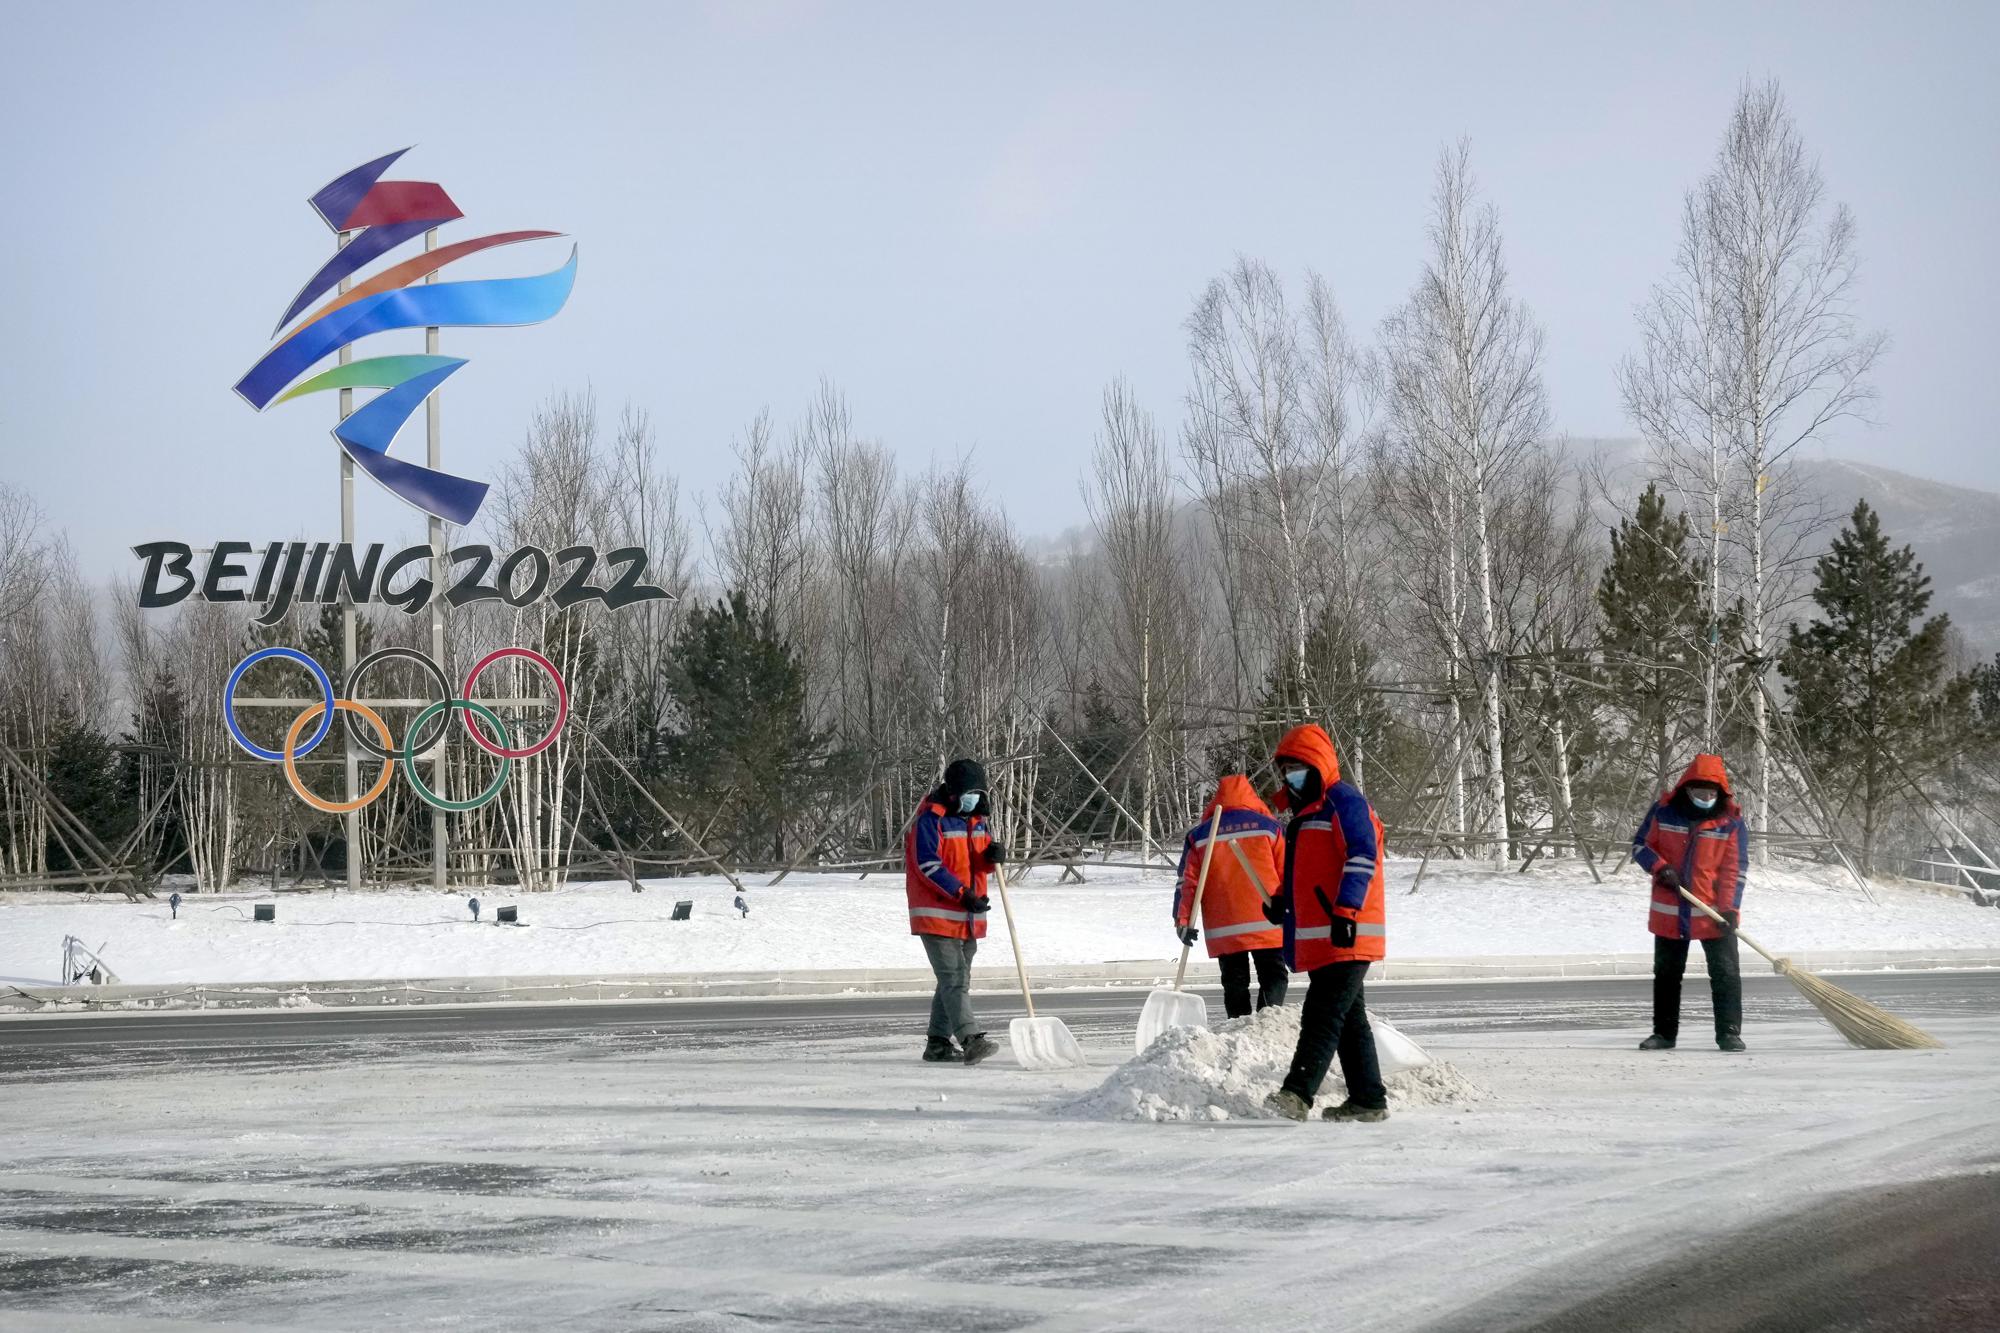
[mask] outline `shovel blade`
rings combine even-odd
[[[1190,992],[1155,988],[1148,996],[1139,1019],[1135,1039],[1135,1053],[1143,1054],[1160,1035],[1175,1027],[1208,1027],[1205,998]]]
[[[1052,1017],[1021,1018],[1012,1019],[1009,1030],[1010,1043],[1017,1063],[1021,1068],[1036,1070],[1081,1067],[1087,1062],[1074,1036],[1060,1019]]]
[[[1421,1046],[1377,1015],[1371,1014],[1369,1018],[1381,1074],[1384,1078],[1429,1064],[1433,1058]]]

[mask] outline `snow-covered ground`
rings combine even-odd
[[[974,1070],[917,1063],[910,1036],[797,1025],[692,1042],[632,1026],[580,1036],[234,1045],[204,1055],[145,1050],[142,1018],[129,1041],[0,1076],[10,1134],[0,1189],[0,1325],[75,1330],[175,1318],[174,1327],[777,1330],[1401,1329],[1423,1327],[1516,1283],[1586,1286],[1834,1192],[1969,1170],[2000,1152],[2000,1043],[1987,1016],[1915,1015],[1951,1044],[1943,1052],[1855,1052],[1814,1019],[1753,1022],[1749,1055],[1726,1057],[1698,1042],[1668,1055],[1641,1055],[1628,1031],[1411,1030],[1484,1094],[1469,1103],[1400,1105],[1388,1123],[1362,1126],[1233,1119],[1216,1125],[1136,1123],[1064,1112],[1129,1054],[1129,1028],[1085,1036],[1092,1069],[1028,1074],[1002,1056]]]
[[[0,901],[0,981],[47,984],[57,981],[63,936],[74,933],[129,983],[268,981],[922,967],[924,955],[907,933],[906,904],[898,876],[877,874],[863,881],[852,875],[794,875],[774,890],[751,884],[747,920],[732,910],[733,889],[720,878],[659,879],[638,895],[622,882],[579,885],[554,893],[521,895],[500,887],[480,890],[484,922],[473,924],[462,894],[404,891],[281,894],[276,924],[253,923],[248,898],[186,897],[175,922],[164,899],[133,904],[119,898]],[[1419,892],[1409,894],[1417,863],[1394,860],[1390,868],[1389,943],[1392,958],[1635,953],[1648,951],[1646,881],[1631,868],[1599,887],[1579,865],[1539,866],[1524,875],[1433,864]],[[2000,911],[1976,907],[1964,898],[1882,886],[1873,905],[1837,872],[1754,871],[1743,923],[1762,943],[1785,950],[2000,948]],[[1095,868],[1087,885],[1055,887],[1056,869],[1037,869],[1016,891],[1015,912],[1030,965],[1164,959],[1177,950],[1167,922],[1170,876]],[[996,904],[980,963],[1007,966],[1006,926]],[[492,909],[504,903],[518,904],[525,928],[496,928]],[[692,920],[667,920],[679,899],[694,900]]]

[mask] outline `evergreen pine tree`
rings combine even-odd
[[[118,758],[107,738],[81,724],[65,710],[58,718],[52,734],[45,776],[49,791],[106,846],[113,846],[129,832],[137,814],[121,794]],[[51,836],[48,848],[50,867],[62,870],[82,869],[65,851],[63,841]]]
[[[1088,842],[1102,838],[1137,837],[1137,833],[1058,742],[1051,738],[1046,741],[1041,755],[1037,802],[1064,820],[1076,812],[1063,838]],[[1138,737],[1138,726],[1121,713],[1098,678],[1093,677],[1086,685],[1076,717],[1063,734],[1079,760],[1114,792],[1129,784],[1131,752]],[[1113,770],[1123,756],[1127,762],[1123,774]],[[1171,829],[1161,839],[1171,846]],[[1133,805],[1121,792],[1129,810]]]
[[[674,696],[682,714],[683,729],[669,737],[663,749],[672,794],[683,810],[698,811],[693,827],[711,827],[721,834],[712,851],[742,855],[767,850],[779,862],[786,860],[789,829],[813,822],[808,807],[828,790],[827,737],[812,730],[807,709],[807,683],[803,664],[778,632],[769,613],[754,614],[740,589],[713,606],[692,609],[682,626],[670,672]]]
[[[1643,747],[1655,792],[1670,782],[1677,759],[1700,743],[1704,708],[1704,678],[1708,653],[1741,637],[1741,610],[1728,613],[1715,646],[1708,645],[1708,573],[1705,561],[1688,547],[1692,527],[1685,514],[1672,513],[1656,485],[1648,485],[1633,513],[1610,534],[1610,556],[1599,582],[1597,597],[1602,619],[1601,640],[1613,710],[1624,714],[1632,741]]]
[[[173,781],[174,757],[183,750],[189,725],[187,701],[169,670],[158,669],[140,686],[130,729],[123,737],[124,748],[118,771],[120,798],[135,819],[147,808],[149,795],[155,796]],[[159,809],[141,846],[151,851],[156,869],[172,869],[187,853],[187,834],[179,803],[170,799]]]
[[[1971,672],[1973,706],[1979,729],[1978,744],[1983,748],[2000,744],[2000,652],[1993,659],[1975,666]]]
[[[1778,667],[1789,685],[1794,726],[1821,781],[1837,792],[1851,789],[1860,814],[1860,865],[1864,874],[1871,873],[1884,819],[1906,780],[1949,758],[1973,730],[1972,677],[1947,677],[1947,616],[1923,618],[1931,599],[1930,582],[1909,546],[1893,550],[1873,509],[1862,500],[1816,567],[1818,620],[1791,628]]]

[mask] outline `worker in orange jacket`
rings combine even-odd
[[[1730,792],[1725,764],[1718,754],[1697,754],[1676,785],[1651,808],[1634,835],[1633,861],[1653,876],[1649,923],[1654,938],[1654,1030],[1639,1046],[1645,1050],[1673,1049],[1677,1041],[1682,984],[1691,941],[1699,939],[1705,952],[1713,1004],[1717,1045],[1724,1051],[1743,1052],[1740,964],[1735,933],[1749,864],[1748,828]],[[1723,917],[1726,926],[1694,908],[1679,892],[1684,889]]]
[[[1006,859],[1006,849],[993,840],[987,822],[990,816],[985,769],[975,759],[959,758],[946,767],[942,782],[924,798],[905,836],[906,893],[911,933],[921,938],[936,981],[923,1061],[977,1064],[999,1050],[976,1020],[969,997],[970,970],[979,939],[984,938],[990,902],[985,888],[990,871]]]
[[[1266,1104],[1290,1119],[1305,1120],[1336,1052],[1348,1094],[1342,1104],[1324,1110],[1323,1119],[1377,1122],[1387,1118],[1386,1096],[1365,1004],[1364,983],[1369,964],[1386,956],[1386,925],[1382,825],[1364,795],[1342,780],[1334,744],[1322,727],[1308,724],[1288,731],[1275,750],[1274,765],[1282,780],[1276,804],[1288,813],[1281,890],[1266,908],[1267,918],[1283,924],[1285,956],[1292,970],[1309,974],[1299,1040],[1287,1078]]]
[[[1258,982],[1255,1009],[1283,1003],[1289,979],[1282,951],[1283,931],[1264,917],[1263,907],[1278,884],[1283,860],[1283,829],[1245,776],[1232,773],[1222,778],[1198,825],[1186,834],[1173,906],[1176,934],[1189,947],[1206,931],[1208,955],[1218,961],[1227,1017],[1251,1014],[1250,978],[1253,962]],[[1193,913],[1198,888],[1201,906],[1201,926],[1194,925]],[[1204,860],[1209,864],[1205,884],[1200,880]],[[1215,847],[1209,849],[1212,823]]]

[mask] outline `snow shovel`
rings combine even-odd
[[[1024,1069],[1042,1070],[1085,1066],[1085,1058],[1073,1034],[1060,1018],[1036,1016],[1007,890],[1004,869],[994,866],[994,881],[999,889],[1027,1017],[1012,1020],[1009,1030],[1010,1043],[1017,1063]]]
[[[1207,1027],[1206,1001],[1201,996],[1181,990],[1192,944],[1184,943],[1172,989],[1156,988],[1150,992],[1140,1015],[1135,1036],[1135,1054],[1143,1054],[1160,1035],[1174,1027]],[[1190,915],[1190,926],[1199,922],[1203,896],[1214,849],[1222,807],[1218,804],[1210,823]]]

